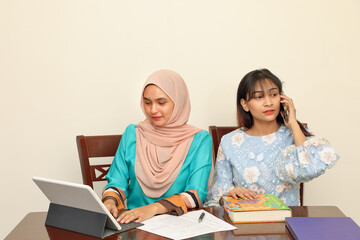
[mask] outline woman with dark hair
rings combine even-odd
[[[252,96],[254,93],[255,86],[258,81],[262,90],[263,88],[264,80],[269,80],[278,88],[278,92],[283,94],[282,88],[282,84],[279,78],[273,74],[267,69],[262,69],[258,70],[255,70],[245,75],[243,79],[247,79],[240,82],[237,93],[237,109],[238,123],[239,127],[244,127],[249,129],[253,126],[254,122],[253,118],[250,112],[244,110],[241,104],[241,99],[248,99],[248,95]],[[305,136],[312,136],[312,134],[306,130],[303,124],[297,121],[299,126],[301,130]],[[278,114],[276,118],[276,122],[280,124],[284,124],[284,119],[282,115]],[[280,104],[280,112],[284,110],[284,106]]]
[[[225,195],[236,198],[251,199],[255,198],[256,194],[273,193],[289,206],[299,206],[299,186],[301,182],[305,182],[317,177],[324,173],[326,169],[331,168],[339,158],[327,140],[319,137],[314,137],[296,118],[296,110],[292,99],[283,93],[281,81],[267,69],[261,69],[250,72],[244,76],[239,85],[237,93],[237,106],[238,120],[240,128],[224,136],[221,141],[218,152],[213,182],[208,191],[208,195],[205,201],[206,206],[217,206],[220,198]]]

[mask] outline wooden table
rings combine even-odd
[[[61,240],[69,240],[73,239],[80,240],[94,240],[99,238],[89,236],[61,229],[44,225],[47,213],[48,212],[33,212],[26,215],[24,218],[5,239],[6,240]],[[261,239],[282,240],[293,239],[285,226],[285,223],[257,223],[253,224],[234,224],[238,229],[231,231],[218,232],[204,235],[194,238],[195,239],[213,239],[211,240],[224,239],[228,240],[230,239],[253,240],[255,236],[262,236]],[[294,217],[344,217],[345,215],[335,206],[301,206],[297,207],[291,207]],[[109,240],[122,240],[126,239],[135,240],[140,240],[144,239],[149,240],[163,240],[167,238],[152,234],[141,230],[135,229],[122,233],[113,235],[104,239]],[[223,208],[220,207],[216,208],[204,208],[205,210],[226,221],[230,222],[227,216],[224,212]]]

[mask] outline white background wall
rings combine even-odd
[[[264,67],[268,68],[285,82],[284,90],[295,102],[298,119],[307,123],[313,132],[328,139],[342,159],[323,176],[305,185],[305,205],[335,205],[360,224],[360,208],[354,206],[360,197],[359,150],[360,87],[359,78],[360,60],[360,0],[333,1],[325,0],[312,1],[260,0],[251,1],[175,0],[130,1],[116,0],[101,1],[85,0],[52,1],[46,0],[0,0],[0,149],[1,169],[0,238],[5,237],[28,212],[47,210],[48,201],[30,179],[34,175],[81,183],[81,176],[75,140],[75,135],[121,134],[128,124],[140,122],[144,117],[139,107],[141,86],[149,74],[161,68],[170,68],[180,73],[187,83],[191,94],[192,112],[189,123],[207,129],[209,125],[234,125],[236,89],[241,78],[249,71]]]

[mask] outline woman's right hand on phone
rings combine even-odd
[[[235,199],[238,199],[239,197],[246,200],[251,200],[255,198],[256,198],[256,194],[252,191],[244,187],[236,187],[232,189],[227,193],[227,196],[232,197]]]

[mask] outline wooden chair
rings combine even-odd
[[[93,136],[85,136],[81,135],[76,137],[77,146],[82,174],[84,184],[88,185],[94,189],[93,182],[98,181],[106,181],[106,175],[109,169],[111,164],[95,164],[91,165],[89,158],[109,157],[114,156],[117,150],[122,135],[115,135]],[[96,176],[96,171],[102,173],[98,176]]]
[[[239,128],[240,127],[234,126],[209,126],[209,131],[212,137],[213,141],[213,147],[214,165],[217,157],[218,149],[222,136],[235,130]],[[300,206],[303,206],[303,194],[304,184],[302,183],[300,183],[299,191],[300,197]]]

